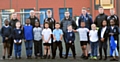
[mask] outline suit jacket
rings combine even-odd
[[[103,35],[104,41],[108,42],[107,41],[108,37],[108,32],[109,34],[108,29],[110,28],[106,27],[106,29]],[[101,28],[99,28],[98,33],[99,41],[101,38],[102,28],[103,28],[102,26]]]

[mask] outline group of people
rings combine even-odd
[[[3,38],[3,55],[2,59],[5,59],[6,51],[8,54],[8,58],[11,59],[12,59],[12,49],[14,44],[14,48],[15,58],[17,59],[21,59],[21,45],[24,40],[25,43],[27,60],[32,58],[32,54],[33,44],[34,42],[34,54],[36,59],[39,57],[45,59],[47,58],[50,59],[52,54],[52,59],[55,59],[57,47],[59,48],[59,54],[60,58],[62,58],[67,59],[68,57],[69,49],[71,48],[74,60],[75,58],[76,60],[75,42],[75,33],[78,32],[79,34],[79,39],[82,51],[82,53],[81,58],[86,59],[88,59],[90,56],[90,59],[97,60],[98,56],[98,46],[99,48],[99,52],[100,56],[99,60],[102,60],[102,49],[104,50],[104,54],[105,56],[104,60],[107,60],[107,46],[108,40],[109,38],[110,50],[110,56],[114,57],[110,60],[113,61],[118,61],[119,53],[119,37],[118,39],[119,31],[119,20],[118,16],[114,14],[114,9],[110,9],[111,16],[109,16],[105,15],[103,7],[99,7],[99,15],[96,17],[94,22],[93,23],[92,18],[87,12],[87,10],[84,6],[81,11],[82,13],[79,18],[78,23],[78,27],[76,24],[74,20],[70,15],[69,11],[67,11],[63,14],[65,14],[65,18],[60,22],[56,22],[54,18],[52,16],[52,12],[51,10],[47,10],[47,15],[48,17],[44,19],[44,23],[43,27],[40,26],[40,22],[38,18],[35,15],[34,11],[32,9],[30,12],[30,17],[25,21],[25,25],[21,25],[21,22],[16,18],[17,14],[15,13],[12,14],[12,18],[10,22],[6,19],[4,22],[5,27],[4,25],[1,29],[1,34]],[[65,57],[63,57],[62,53],[63,49],[62,44],[64,38],[65,47],[66,51]],[[45,49],[42,49],[43,48]]]

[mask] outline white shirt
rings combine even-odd
[[[49,28],[47,29],[43,29],[42,34],[44,36],[44,40],[46,40],[47,41],[51,35],[52,33],[51,29]],[[48,43],[51,43],[51,37],[50,40],[49,39]],[[42,42],[45,43],[45,41]]]
[[[87,28],[78,28],[77,31],[79,34],[80,41],[88,41],[87,31],[88,33],[89,29]]]
[[[98,40],[98,31],[96,30],[90,30],[89,34],[90,38],[90,41],[93,42],[97,42]]]
[[[101,38],[105,38],[103,37],[107,27],[103,27],[105,28],[102,28],[101,34]]]

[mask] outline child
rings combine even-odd
[[[110,44],[110,49],[112,50],[112,54],[113,58],[109,61],[118,61],[118,59],[116,57],[120,56],[119,55],[117,48],[117,45],[119,44],[117,44],[119,40],[118,36],[119,38],[119,30],[118,26],[115,25],[115,20],[113,19],[111,19],[110,22],[109,34]]]
[[[35,27],[33,28],[34,40],[34,49],[35,57],[37,60],[37,57],[42,57],[42,28],[40,26],[39,22],[35,22]]]
[[[62,49],[63,51],[62,44],[62,39],[63,33],[61,29],[60,28],[60,23],[56,23],[55,26],[56,29],[53,30],[53,39],[54,37],[53,46],[54,46],[53,49],[53,55],[52,59],[55,59],[57,47],[59,47],[59,52],[60,58],[64,58],[62,56]]]
[[[21,28],[21,23],[20,22],[16,22],[16,27],[13,31],[14,46],[15,56],[16,59],[19,59],[17,58],[21,59],[21,50],[22,38],[23,38],[22,34],[23,34],[21,29],[20,26]]]
[[[3,48],[4,50],[3,50],[3,57],[2,58],[4,61],[6,53],[7,52],[8,55],[8,59],[10,59],[10,41],[9,41],[12,35],[12,28],[9,26],[9,21],[7,19],[4,21],[5,26],[2,27],[1,29],[1,34],[3,39]],[[6,51],[7,50],[7,51]]]
[[[68,25],[68,29],[67,27],[68,31],[66,33],[66,37],[65,35],[66,41],[66,54],[65,59],[67,59],[69,51],[69,48],[71,48],[73,54],[73,58],[76,59],[75,54],[76,56],[74,43],[75,39],[75,35],[72,28],[72,25]]]
[[[24,34],[25,43],[26,51],[27,59],[31,59],[32,53],[33,41],[33,26],[30,25],[30,19],[26,19],[26,24],[23,28]]]
[[[92,52],[91,55],[91,59],[97,60],[97,54],[98,42],[98,31],[96,29],[96,25],[94,24],[91,25],[92,30],[90,30],[89,35],[90,39],[91,51]]]
[[[102,28],[101,26],[98,31],[99,43],[99,52],[100,56],[99,60],[102,60],[102,48],[104,50],[104,54],[105,56],[104,60],[107,60],[107,42],[108,32],[107,21],[105,20],[104,19],[101,23]]]
[[[48,55],[48,59],[50,59],[50,50],[51,40],[51,36],[52,32],[50,28],[49,29],[49,24],[50,23],[46,22],[45,22],[44,26],[45,24],[45,29],[43,29],[42,33],[42,37],[44,48],[44,59],[46,59],[47,58],[47,54]]]
[[[75,30],[76,33],[76,30],[79,34],[81,47],[82,47],[83,55],[84,57],[82,58],[87,59],[88,59],[88,55],[87,48],[88,38],[87,34],[89,31],[89,29],[87,28],[85,28],[85,22],[82,21],[80,25],[81,25],[81,28],[77,28],[79,29]]]

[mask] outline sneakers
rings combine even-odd
[[[97,60],[97,57],[92,57],[91,55],[90,59],[93,60]]]

